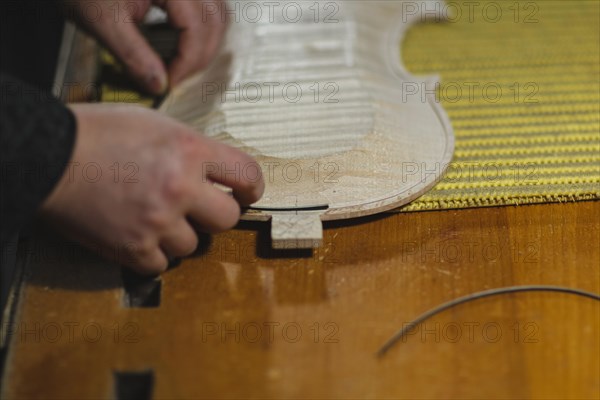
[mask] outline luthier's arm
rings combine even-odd
[[[262,194],[264,186],[258,165],[247,154],[199,135],[187,127],[153,111],[130,105],[73,105],[67,108],[51,97],[15,79],[2,76],[1,129],[2,182],[1,201],[2,240],[8,239],[29,221],[39,208],[41,216],[68,236],[106,257],[145,273],[154,273],[166,269],[169,257],[184,256],[194,251],[198,240],[191,223],[203,230],[213,232],[229,229],[238,222],[241,206],[256,202]],[[214,186],[215,181],[233,189],[233,198]]]
[[[261,177],[225,176],[222,172],[243,168],[255,162],[243,153],[201,137],[184,126],[150,111],[121,106],[73,106],[68,109],[50,96],[15,79],[2,78],[2,187],[1,220],[3,244],[30,220],[37,210],[66,234],[111,258],[144,272],[155,272],[165,268],[169,257],[186,255],[195,249],[197,238],[187,218],[206,231],[219,231],[233,226],[239,218],[239,204],[250,204],[262,196],[263,184]],[[134,77],[150,90],[158,93],[165,89],[166,73],[172,85],[207,64],[216,52],[225,28],[220,12],[221,0],[185,1],[153,1],[167,11],[171,23],[181,29],[179,55],[167,69],[137,31],[136,22],[143,17],[150,4],[149,0],[108,2],[75,1],[63,2],[80,23],[104,42],[125,64]],[[233,189],[235,200],[213,187],[212,182],[219,182]],[[90,8],[100,7],[100,13],[87,14]]]

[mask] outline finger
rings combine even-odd
[[[148,249],[141,249],[134,246],[129,249],[132,252],[127,256],[120,263],[131,268],[141,274],[148,275],[163,272],[167,269],[169,262],[167,257],[164,253],[158,246],[154,246]]]
[[[186,220],[182,218],[181,220],[176,223],[173,227],[160,241],[160,245],[164,252],[170,257],[183,257],[191,254],[196,250],[198,243],[198,237],[192,228]]]
[[[176,28],[180,30],[180,36],[178,46],[178,54],[169,67],[169,74],[171,85],[174,86],[194,73],[208,66],[216,54],[224,34],[226,25],[221,19],[221,13],[217,12],[218,8],[224,6],[217,2],[170,1],[164,6],[169,16],[170,23]]]
[[[139,31],[134,23],[129,23],[120,22],[116,23],[110,23],[105,25],[99,29],[98,35],[103,42],[125,66],[129,74],[146,90],[153,94],[159,95],[165,93],[168,87],[168,78],[166,69],[158,54],[154,51]]]
[[[231,188],[234,196],[242,205],[249,205],[254,203],[261,198],[265,187],[261,167],[254,159],[242,151],[215,141],[213,145],[212,162],[205,165],[204,171],[208,179]]]
[[[239,220],[241,212],[239,204],[229,195],[209,184],[203,184],[198,189],[198,194],[194,203],[189,211],[189,216],[204,230],[210,233],[215,233],[224,231],[233,228]]]

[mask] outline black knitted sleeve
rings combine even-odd
[[[69,161],[74,145],[76,133],[76,120],[71,111],[48,93],[33,87],[9,75],[0,73],[0,218],[1,242],[4,243],[30,221],[43,201],[50,193],[59,180]]]

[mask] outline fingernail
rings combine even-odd
[[[165,94],[168,88],[168,79],[166,74],[161,74],[153,73],[149,79],[149,85],[152,89],[152,91],[159,95]]]

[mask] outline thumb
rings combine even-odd
[[[98,33],[101,39],[107,47],[125,66],[129,74],[145,89],[151,93],[156,95],[160,95],[165,93],[168,87],[168,77],[166,68],[159,55],[154,51],[146,40],[142,35],[134,23],[122,23],[108,25]]]

